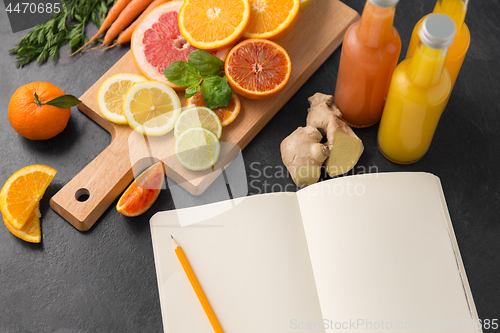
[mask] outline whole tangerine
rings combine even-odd
[[[67,125],[71,113],[71,109],[41,104],[45,103],[65,94],[62,90],[50,83],[44,82],[32,82],[17,89],[10,100],[8,108],[8,117],[12,126],[17,133],[26,138],[33,140],[46,140],[54,137],[63,131]],[[38,98],[35,97],[35,93]]]

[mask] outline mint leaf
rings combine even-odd
[[[199,84],[200,78],[200,73],[198,69],[194,66],[184,61],[174,61],[171,65],[164,69],[164,74],[168,81],[178,85],[185,86],[190,86],[194,85]]]
[[[190,53],[188,57],[188,62],[196,67],[199,71],[201,76],[216,75],[220,75],[223,70],[224,66],[224,62],[218,58],[214,56],[208,52],[200,49],[197,49]]]
[[[83,102],[74,96],[70,95],[64,95],[51,100],[41,105],[49,105],[63,108],[67,108],[75,106]]]
[[[222,77],[214,75],[208,75],[204,80],[201,86],[201,90],[204,98],[205,103],[208,108],[212,109],[217,107],[221,107],[228,106],[230,103],[232,92],[230,88],[226,76]]]
[[[190,98],[194,96],[194,95],[200,91],[200,85],[198,84],[188,87],[185,91],[185,96],[186,98]]]

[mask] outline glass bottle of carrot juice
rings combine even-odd
[[[468,4],[468,0],[438,0],[434,9],[433,13],[440,13],[445,14],[452,18],[456,25],[457,31],[453,44],[449,47],[446,60],[445,66],[449,72],[451,77],[453,87],[454,85],[470,44],[470,33],[468,28],[464,21],[466,15]],[[409,46],[406,56],[407,59],[412,56],[419,43],[418,31],[423,21],[428,15],[420,20],[414,28]]]
[[[451,91],[451,80],[448,70],[444,68],[448,47],[452,44],[456,30],[455,24],[451,18],[443,14],[431,14],[423,22],[419,31],[420,42],[412,57],[401,62],[394,71],[378,132],[378,147],[385,157],[394,162],[404,164],[408,164],[418,161],[428,150],[441,115],[448,101]]]
[[[399,34],[393,26],[395,7],[399,0],[367,0],[360,20],[351,25],[344,36],[335,94],[335,103],[342,113],[344,120],[354,127],[367,127],[377,123],[380,119],[383,109],[391,77],[397,63],[401,49],[401,42]]]

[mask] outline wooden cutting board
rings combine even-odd
[[[285,88],[275,96],[268,99],[256,101],[241,97],[242,109],[237,119],[230,125],[224,128],[221,143],[223,147],[219,161],[212,170],[201,172],[189,171],[180,165],[173,152],[174,137],[172,132],[160,138],[147,138],[131,130],[128,126],[112,124],[100,115],[96,101],[97,91],[105,79],[117,73],[140,73],[135,65],[130,50],[81,97],[82,102],[78,108],[110,133],[112,137],[111,144],[86,167],[51,198],[50,205],[55,211],[78,229],[82,231],[88,230],[133,180],[140,170],[158,160],[162,160],[165,164],[166,174],[193,195],[199,195],[214,181],[224,168],[256,135],[333,52],[339,46],[348,27],[359,18],[357,12],[337,0],[314,0],[301,12],[297,25],[289,35],[277,42],[287,50],[292,61],[292,70],[290,79]],[[184,103],[183,92],[180,100]]]

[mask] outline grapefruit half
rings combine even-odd
[[[197,49],[186,41],[179,31],[178,18],[179,11],[183,3],[182,1],[173,1],[157,7],[135,28],[131,41],[131,48],[134,61],[141,73],[149,79],[164,82],[176,90],[183,90],[187,87],[180,86],[172,83],[167,80],[163,73],[164,69],[169,66],[172,62],[182,60],[187,62],[188,54]],[[207,51],[223,60],[227,55],[230,48],[226,48],[216,51]]]

